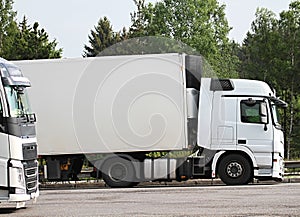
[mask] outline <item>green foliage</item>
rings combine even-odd
[[[88,36],[89,40],[90,46],[86,45],[84,47],[85,50],[83,56],[86,57],[94,57],[100,54],[104,49],[113,45],[121,41],[126,39],[128,37],[127,34],[128,34],[125,28],[124,27],[122,32],[114,32],[111,24],[107,17],[104,17],[99,20],[98,24],[94,27],[95,29],[96,30],[91,30],[91,34]]]
[[[3,50],[7,43],[10,43],[8,36],[16,30],[17,28],[16,24],[14,20],[17,13],[12,10],[13,0],[0,0],[0,54],[3,54]]]
[[[278,27],[278,20],[276,20],[276,15],[272,12],[266,9],[258,9],[256,13],[256,20],[252,24],[251,28],[252,32],[248,32],[243,44],[243,56],[241,68],[241,72],[244,74],[239,75],[243,78],[248,78],[260,80],[268,82],[272,86],[277,89],[279,88],[277,84],[277,77],[278,70],[276,66],[277,58],[276,53],[278,53],[274,45],[279,44]]]
[[[177,158],[185,158],[191,155],[192,153],[193,155],[193,151],[191,150],[182,150],[184,151],[179,151],[163,152],[150,152],[145,155],[146,157],[155,159],[160,158],[168,158],[172,159]]]
[[[151,36],[143,37],[132,38],[125,40],[113,45],[106,49],[101,52],[101,55],[133,55],[144,54],[165,53],[174,53],[179,52],[177,53],[184,52],[190,54],[198,54],[195,50],[183,43],[178,41],[163,37]]]
[[[0,0],[0,56],[1,56],[9,60],[30,59],[61,58],[62,49],[56,50],[57,43],[56,40],[49,41],[49,37],[44,29],[38,29],[39,25],[37,22],[32,25],[34,26],[27,25],[27,21],[25,17],[22,22],[18,25],[15,18],[17,13],[12,10],[13,0]]]
[[[298,0],[291,3],[288,11],[283,11],[278,20],[273,12],[263,8],[256,11],[256,19],[252,22],[251,31],[248,32],[241,49],[241,53],[240,57],[242,62],[240,69],[240,77],[247,78],[256,79],[265,81],[272,85],[283,100],[289,103],[289,108],[282,113],[283,119],[283,124],[286,140],[286,144],[287,158],[292,158],[299,154],[299,146],[296,139],[300,136],[299,127],[300,116],[298,114],[300,107],[299,95],[300,91],[300,87],[298,84],[300,73],[300,1]]]
[[[232,43],[229,41],[227,36],[230,30],[228,23],[225,17],[224,9],[224,5],[220,6],[216,0],[203,1],[199,0],[163,0],[158,2],[153,5],[150,3],[146,5],[144,0],[136,0],[135,2],[138,10],[131,14],[132,24],[129,30],[129,37],[154,36],[161,36],[173,39],[184,43],[195,49],[199,53],[207,59],[219,77],[237,77],[236,68],[239,59],[234,55]]]
[[[100,19],[97,25],[89,36],[89,45],[84,45],[84,57],[88,57],[100,55],[115,55],[138,54],[160,53],[181,52],[192,54],[200,54],[206,58],[207,62],[211,64],[213,69],[218,77],[229,77],[233,78],[238,76],[237,71],[239,60],[234,51],[235,44],[229,41],[227,36],[230,30],[224,12],[225,5],[219,6],[217,0],[210,0],[206,1],[198,0],[163,0],[153,4],[145,4],[145,0],[134,0],[138,10],[130,14],[132,23],[128,33],[124,27],[123,32],[114,32],[110,21],[105,17]],[[126,41],[125,39],[131,39]]]
[[[57,43],[56,40],[50,41],[48,35],[44,29],[38,29],[39,25],[36,21],[33,26],[27,25],[27,21],[25,17],[24,17],[22,22],[19,25],[19,29],[10,35],[11,44],[5,47],[3,56],[7,59],[11,60],[34,59],[40,59],[59,58],[61,57],[62,49],[56,50]]]

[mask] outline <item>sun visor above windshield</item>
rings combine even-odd
[[[14,76],[10,76],[8,77],[2,77],[2,81],[5,86],[17,86],[30,87],[31,85],[30,80],[25,77],[18,77]]]
[[[23,75],[21,71],[16,65],[12,64],[5,60],[1,58],[0,59],[0,70],[3,84],[7,86],[17,86],[30,87],[31,85],[29,80],[25,77]]]

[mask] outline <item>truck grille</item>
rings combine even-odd
[[[37,144],[35,143],[25,143],[27,144],[22,144],[23,154],[23,158],[26,162],[27,161],[33,160],[37,158]]]
[[[31,181],[29,181],[25,184],[27,184],[27,192],[30,193],[35,192],[37,188],[37,181],[35,180]]]
[[[28,162],[23,162],[25,173],[25,177],[27,193],[32,193],[36,191],[38,186],[38,165],[37,161],[26,161]]]
[[[29,168],[25,169],[25,176],[27,177],[31,177],[36,175],[37,173],[37,168],[33,167],[35,168]]]

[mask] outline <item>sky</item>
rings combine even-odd
[[[80,0],[64,1],[58,0],[15,0],[14,9],[17,13],[17,18],[19,22],[26,16],[30,25],[37,21],[40,25],[40,28],[44,28],[49,35],[51,40],[56,39],[58,43],[57,48],[63,48],[63,57],[78,57],[82,56],[85,44],[88,44],[88,36],[101,17],[107,16],[111,22],[114,31],[119,31],[124,27],[130,27],[130,13],[135,10],[135,6],[133,0],[90,0],[86,1]],[[248,30],[250,30],[251,23],[255,17],[255,13],[257,8],[265,7],[278,14],[284,10],[287,10],[291,0],[218,0],[220,4],[226,4],[225,13],[230,26],[233,27],[228,37],[238,42],[242,42]],[[158,0],[146,0],[146,2],[155,2]]]

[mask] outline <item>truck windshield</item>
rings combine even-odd
[[[9,106],[10,112],[11,117],[19,117],[27,114],[31,114],[31,110],[27,95],[27,93],[25,88],[17,87],[6,86],[5,89]]]

